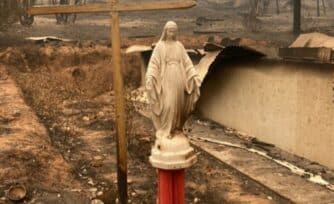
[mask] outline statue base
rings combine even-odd
[[[148,158],[153,167],[160,169],[171,170],[180,169],[184,169],[189,167],[196,163],[197,158],[192,147],[191,147],[187,138],[183,133],[177,133],[173,138],[169,138],[165,137],[157,139],[151,151],[151,156]]]

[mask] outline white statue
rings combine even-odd
[[[154,49],[149,63],[146,75],[146,87],[150,104],[152,109],[152,119],[157,132],[156,131],[156,136],[158,139],[164,137],[171,138],[176,134],[181,133],[183,126],[189,115],[193,110],[196,102],[200,95],[199,86],[200,88],[201,81],[184,47],[177,39],[177,26],[175,22],[169,20],[165,26],[160,40]]]

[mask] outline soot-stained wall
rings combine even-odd
[[[212,68],[202,87],[201,97],[197,107],[200,114],[219,123],[246,133],[263,141],[274,144],[279,147],[285,150],[313,161],[315,161],[334,169],[334,159],[333,155],[334,147],[334,78],[333,74],[334,70],[334,65],[329,65],[305,63],[286,63],[277,61],[259,60],[254,62],[240,63],[222,63],[222,65]]]

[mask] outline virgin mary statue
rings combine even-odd
[[[200,95],[200,91],[199,89],[201,82],[198,76],[190,58],[187,53],[184,47],[177,39],[177,26],[175,22],[169,20],[164,27],[162,35],[159,41],[153,51],[148,67],[146,75],[146,87],[150,104],[152,109],[152,118],[156,131],[156,138],[166,137],[171,138],[176,134],[182,132],[183,126],[190,114],[193,110]]]

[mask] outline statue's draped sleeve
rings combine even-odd
[[[200,95],[200,91],[199,88],[201,84],[201,80],[200,79],[186,50],[182,44],[180,42],[179,44],[182,48],[182,52],[183,58],[182,56],[183,61],[183,65],[185,69],[186,79],[185,90],[187,94],[191,95],[192,100],[194,105],[196,101],[197,101]]]
[[[163,108],[161,100],[162,89],[161,70],[163,65],[162,60],[162,54],[161,43],[158,43],[154,49],[149,62],[146,75],[146,81],[151,81],[152,85],[151,89],[147,89],[148,93],[149,102],[152,106],[152,110],[154,114],[159,115],[161,114]]]

